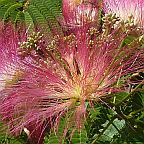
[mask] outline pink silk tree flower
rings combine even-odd
[[[42,144],[44,139],[45,132],[49,129],[56,131],[57,132],[61,118],[65,119],[64,137],[68,130],[74,127],[79,130],[81,129],[86,118],[87,110],[87,105],[92,106],[94,102],[102,101],[101,98],[118,92],[125,91],[125,86],[122,78],[127,75],[136,71],[144,68],[143,38],[140,31],[130,25],[119,22],[117,18],[107,15],[104,19],[104,24],[102,32],[98,32],[97,27],[92,27],[88,29],[79,28],[76,34],[71,33],[70,35],[64,36],[60,34],[55,36],[51,39],[51,43],[47,44],[46,40],[42,34],[38,32],[35,32],[31,35],[27,37],[27,40],[21,43],[18,49],[19,57],[22,57],[21,61],[25,68],[24,76],[19,80],[17,84],[10,87],[8,92],[6,88],[5,91],[0,92],[1,101],[0,106],[0,112],[2,121],[9,127],[9,133],[20,134],[24,130],[27,134],[29,138],[29,141],[35,141],[36,144]],[[128,44],[123,42],[124,40],[137,32],[137,38]],[[114,21],[117,22],[119,27],[115,27]],[[109,21],[111,24],[110,29],[107,30],[107,26],[109,29]],[[16,40],[15,43],[17,45]],[[4,57],[5,61],[6,57]]]
[[[11,23],[5,24],[5,25],[1,23],[0,30],[0,108],[3,104],[3,101],[6,100],[6,102],[9,98],[6,96],[10,91],[11,93],[11,89],[14,85],[16,86],[23,76],[23,68],[19,61],[19,58],[17,52],[18,42],[20,41],[18,32],[15,29],[14,31],[14,27]],[[8,104],[3,111],[3,113],[1,113],[1,116],[7,117],[10,121],[12,117],[12,116],[10,112],[12,112],[12,108],[10,104]],[[21,39],[22,41],[25,39]]]
[[[15,89],[23,78],[25,77],[26,72],[26,68],[21,60],[19,59],[22,59],[18,56],[17,49],[19,46],[19,42],[27,40],[26,39],[26,35],[24,27],[22,25],[16,30],[12,24],[10,23],[3,25],[1,22],[0,31],[0,108],[3,109],[0,113],[1,117],[2,115],[2,120],[5,124],[6,121],[13,121],[13,117],[14,111],[13,107],[11,104],[14,98],[14,93],[16,93]],[[40,138],[34,136],[39,133],[38,132],[41,134],[43,130],[43,123],[42,125],[40,124],[37,125],[37,131],[35,131],[36,126],[35,128],[32,124],[30,124],[25,127],[22,129],[26,129],[27,127],[31,130],[29,132],[31,136],[30,138],[29,136],[29,141],[31,141],[31,137],[35,139],[36,142],[35,143],[43,141],[44,136],[42,134]],[[11,133],[12,134],[16,136],[21,132],[20,128],[19,130]],[[21,101],[21,97],[15,99],[16,104],[17,104]],[[9,123],[9,126],[10,130],[13,129],[13,123]]]
[[[129,19],[127,18],[133,18],[134,23],[139,25],[143,27],[144,25],[144,1],[142,0],[129,0],[131,1],[127,0],[104,0],[104,8],[106,13],[109,12],[114,13],[123,20],[126,21]]]
[[[17,82],[19,76],[22,75],[21,68],[19,67],[18,58],[19,60],[16,50],[17,52],[18,43],[20,40],[20,38],[18,34],[13,28],[12,24],[8,24],[3,27],[1,24],[0,37],[0,90],[2,90],[8,87]],[[21,39],[24,40],[24,39],[25,38]]]

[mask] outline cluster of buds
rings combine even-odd
[[[19,46],[20,44],[19,48],[20,46],[19,51],[19,55],[21,55],[23,57],[27,56],[34,52],[35,54],[40,53],[41,49],[40,51],[40,45],[41,47],[44,42],[42,39],[43,36],[44,35],[39,32],[34,32],[29,36],[28,37],[26,42],[22,42],[22,44],[20,41]]]
[[[130,0],[132,1],[124,0],[104,0],[104,9],[106,13],[110,13],[108,12],[114,13],[122,20],[127,21],[129,17],[133,17],[134,18],[133,20],[134,24],[139,26],[142,27],[143,27],[144,23],[144,1],[142,0]]]
[[[64,134],[65,136],[68,130],[74,127],[80,130],[82,127],[86,118],[87,106],[93,106],[94,103],[100,101],[102,97],[106,97],[108,95],[126,90],[125,85],[121,78],[141,69],[144,69],[144,45],[143,32],[142,28],[137,27],[133,21],[123,21],[114,14],[105,14],[102,18],[97,15],[99,10],[95,4],[92,8],[92,1],[83,1],[85,2],[71,0],[66,10],[72,12],[69,14],[63,9],[64,13],[64,17],[67,22],[65,26],[69,27],[69,22],[74,25],[69,35],[61,34],[55,36],[50,40],[46,41],[45,36],[38,32],[35,32],[18,45],[18,40],[16,36],[8,38],[2,36],[8,32],[4,30],[0,36],[1,43],[0,46],[0,55],[6,62],[7,60],[5,55],[12,56],[8,61],[16,67],[15,72],[7,79],[10,81],[16,78],[15,82],[11,84],[8,88],[3,86],[3,90],[0,91],[0,112],[2,121],[9,127],[9,132],[15,135],[19,134],[24,130],[28,135],[30,140],[37,144],[42,144],[44,139],[45,132],[49,129],[56,131],[62,117],[66,119]],[[93,24],[94,20],[96,23],[101,18],[101,26]],[[70,1],[64,0],[63,3],[64,6]],[[0,65],[0,70],[5,66],[5,62],[3,65]],[[13,35],[16,34],[12,28],[11,30]],[[77,24],[82,26],[77,29]],[[4,68],[1,74],[4,74],[5,70]],[[6,82],[1,75],[0,76],[1,79]],[[20,75],[16,73],[20,71]]]

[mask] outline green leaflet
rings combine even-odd
[[[24,14],[26,26],[29,33],[32,33],[34,26],[33,20],[29,13],[26,11]]]
[[[8,16],[12,14],[15,13],[16,13],[15,10],[22,7],[22,4],[20,3],[16,3],[12,5],[6,10],[6,11],[4,15],[3,19],[6,20]],[[12,15],[12,16],[13,16],[14,15]]]
[[[58,17],[62,16],[61,15],[61,1],[41,0],[43,1],[36,0],[32,0],[29,5],[26,11],[25,12],[25,20],[27,24],[33,23],[32,25],[36,27],[38,27],[38,30],[39,28],[41,32],[45,34],[50,38],[53,36],[52,32],[53,30],[59,33],[62,33],[62,29],[59,24]]]
[[[41,30],[41,32],[51,36],[53,36],[49,33],[53,30],[54,30],[59,33],[60,32],[61,34],[62,30],[59,23],[58,17],[61,17],[61,0],[40,0],[42,1],[36,0],[32,0],[28,2],[26,1],[7,0],[1,0],[0,3],[0,17],[3,21],[10,20],[14,22],[15,25],[18,21],[22,21],[24,20],[26,24],[30,31],[32,31],[33,28],[37,26],[39,26]]]
[[[18,2],[15,0],[1,0],[0,3],[0,18],[4,20],[3,21],[9,20],[8,19],[13,21],[16,22],[20,20],[23,20],[24,17],[23,16],[22,8],[23,10],[23,4],[22,2]]]

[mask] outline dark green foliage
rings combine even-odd
[[[15,0],[1,0],[0,3],[0,19],[5,20],[3,21],[10,20],[15,22],[15,23],[19,20],[24,20],[23,6],[24,2]]]
[[[21,21],[25,22],[29,31],[27,32],[31,32],[31,31],[34,27],[38,29],[39,30],[40,28],[42,32],[47,34],[48,35],[49,35],[51,31],[58,31],[60,32],[61,30],[59,22],[59,18],[61,15],[61,0],[40,0],[42,1],[36,0],[19,0],[21,1],[15,0],[1,0],[0,3],[0,19],[4,21],[5,22],[9,20],[14,22],[13,23],[15,24],[20,21]]]
[[[42,1],[36,0],[31,0],[31,2],[30,2],[25,14],[27,16],[29,13],[29,17],[32,20],[31,23],[34,23],[36,27],[40,28],[40,29],[43,33],[47,32],[48,34],[49,35],[52,30],[58,31],[59,30],[60,32],[59,20],[58,22],[58,17],[60,17],[61,13],[61,1],[59,0],[52,0],[54,1],[48,0],[40,0]],[[25,18],[26,22],[26,23],[30,23],[29,19],[27,22],[27,17],[26,19]]]
[[[86,144],[88,143],[88,139],[86,130],[84,127],[79,133],[75,128],[75,132],[73,136],[71,137],[73,138],[70,138],[72,130],[73,129],[69,128],[67,133],[65,137],[64,135],[64,131],[65,127],[66,118],[65,118],[61,120],[57,134],[56,135],[53,131],[46,137],[45,142],[47,144],[59,144],[57,143],[62,142],[62,144]]]
[[[22,136],[17,137],[13,137],[9,135],[6,135],[0,132],[0,144],[25,144],[27,140],[27,137],[25,133],[24,132],[20,135]],[[0,127],[2,125],[0,122]]]
[[[129,98],[127,94],[125,94],[125,98],[128,97],[128,98],[122,101],[117,105],[114,106],[110,108],[106,107],[109,105],[111,105],[109,101],[105,106],[100,104],[95,106],[95,111],[91,111],[87,122],[88,124],[86,129],[87,129],[88,136],[90,141],[92,141],[89,143],[97,144],[101,144],[105,143],[116,144],[116,143],[121,144],[127,143],[134,144],[138,142],[143,143],[144,141],[144,129],[143,131],[144,125],[144,100],[143,102],[144,97],[144,93],[142,92],[133,92]],[[119,98],[120,94],[119,96],[118,94],[118,100]]]

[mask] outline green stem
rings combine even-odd
[[[112,124],[118,132],[119,133],[121,134],[120,130],[118,129],[114,123],[112,123]]]
[[[136,115],[134,114],[138,113],[142,111],[144,111],[144,108],[142,108],[140,109],[130,113],[128,116],[128,117],[132,117],[132,115]]]
[[[133,93],[134,92],[140,87],[138,86],[141,86],[144,82],[144,80],[136,86],[124,99],[122,101],[115,105],[115,106],[119,106],[130,97]]]

